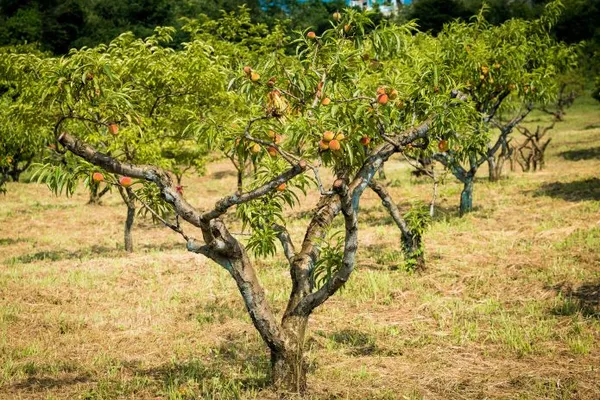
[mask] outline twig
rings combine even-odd
[[[143,201],[140,198],[134,191],[130,191],[136,199],[138,201],[155,217],[160,221],[166,226],[174,231],[178,233],[187,241],[189,241],[189,237],[184,233],[179,224],[179,215],[176,216],[176,225],[170,223],[164,219],[157,213],[147,204]]]

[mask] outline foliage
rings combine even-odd
[[[315,263],[314,267],[311,271],[311,277],[313,284],[316,288],[320,288],[330,280],[342,265],[344,237],[344,232],[339,229],[332,229],[324,239],[320,242],[320,255],[319,260]]]
[[[470,202],[473,181],[479,167],[497,152],[517,123],[525,117],[534,105],[544,106],[555,101],[559,92],[560,78],[574,68],[578,57],[574,47],[555,42],[548,32],[557,21],[561,7],[559,3],[549,3],[544,14],[538,19],[530,21],[520,20],[510,20],[499,26],[492,26],[485,20],[486,8],[482,9],[479,15],[470,23],[457,22],[446,26],[438,36],[442,55],[440,63],[449,70],[460,91],[472,102],[475,110],[471,124],[475,128],[470,131],[448,131],[438,138],[438,145],[432,156],[448,167],[458,179],[465,183],[464,199],[461,203],[461,213],[470,211]],[[499,129],[499,136],[494,138],[491,131],[495,128]],[[456,143],[462,137],[462,144]]]
[[[0,186],[0,192],[4,191],[4,183],[10,179],[17,181],[20,174],[27,169],[36,158],[42,153],[44,148],[52,139],[44,131],[39,109],[24,100],[24,94],[37,77],[32,71],[30,65],[22,65],[14,69],[9,60],[13,58],[20,58],[28,54],[33,54],[41,58],[45,55],[32,46],[8,46],[0,49]]]
[[[136,185],[127,202],[136,196],[162,216],[173,212],[202,233],[202,241],[184,233],[189,227],[162,221],[185,239],[188,250],[207,256],[229,272],[237,285],[256,328],[272,351],[275,383],[277,374],[285,374],[287,389],[302,391],[302,369],[302,342],[309,314],[346,284],[355,266],[358,246],[358,214],[361,197],[375,174],[393,154],[416,151],[432,154],[449,143],[447,151],[459,166],[483,151],[490,140],[488,116],[501,105],[509,112],[522,104],[549,100],[554,77],[570,64],[570,49],[552,42],[547,29],[556,19],[557,6],[554,2],[545,16],[532,22],[512,21],[494,28],[481,15],[470,23],[456,22],[446,26],[437,37],[417,31],[415,24],[395,25],[385,21],[375,24],[372,14],[347,9],[321,35],[308,30],[291,34],[281,24],[272,28],[252,22],[247,9],[238,14],[226,14],[218,21],[188,21],[184,29],[191,40],[178,44],[176,28],[159,28],[147,39],[136,39],[133,34],[123,34],[109,44],[75,50],[60,58],[8,54],[9,71],[31,69],[36,80],[19,79],[21,101],[42,111],[38,117],[58,142],[78,158],[66,171],[49,162],[39,173],[59,192],[74,187],[72,177],[101,173],[109,184]],[[215,152],[233,161],[243,181],[209,211],[199,211],[185,200],[185,192],[169,172],[194,167],[201,170],[202,159]],[[276,241],[280,239],[293,279],[291,296],[280,327],[271,310],[247,252],[263,258],[277,253]],[[301,248],[295,249],[286,228],[288,210],[299,202],[298,191],[319,193]],[[416,254],[422,256],[421,236],[428,222],[426,211],[415,207],[407,217],[419,241]],[[238,240],[228,229],[227,213],[235,208],[244,228],[251,228],[247,240]],[[334,220],[342,215],[345,228],[336,234]],[[511,100],[499,105],[500,95]],[[127,173],[129,182],[118,179]]]
[[[422,203],[417,203],[412,205],[408,212],[404,216],[405,221],[410,229],[412,237],[408,238],[402,240],[403,252],[405,255],[405,268],[409,271],[413,271],[419,268],[418,259],[424,257],[424,249],[423,236],[426,231],[432,222],[432,219],[429,212],[429,205]]]

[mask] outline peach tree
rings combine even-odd
[[[228,103],[227,96],[223,94],[223,73],[207,56],[212,50],[202,42],[188,43],[178,52],[170,47],[174,30],[170,28],[157,28],[154,35],[145,39],[137,39],[131,34],[123,34],[109,44],[72,51],[65,57],[38,59],[34,54],[22,59],[14,58],[14,64],[36,64],[40,82],[29,96],[38,109],[44,109],[43,119],[56,138],[64,131],[75,133],[100,150],[127,163],[144,164],[148,163],[174,171],[180,183],[183,172],[191,168],[202,170],[205,159],[214,142],[212,138],[216,128],[213,117],[219,113],[210,113],[211,108]],[[140,208],[141,212],[148,212],[155,218],[166,218],[169,210],[154,185],[102,168],[58,149],[41,167],[36,174],[38,181],[47,183],[53,191],[71,193],[82,179],[89,186],[107,185],[117,190],[127,208],[124,235],[126,251],[133,251],[131,230],[139,204],[148,205]],[[179,183],[178,191],[184,190]]]
[[[27,54],[35,54],[38,58],[45,55],[32,46],[16,46],[0,48],[0,192],[5,192],[5,183],[10,180],[17,182],[21,174],[30,167],[35,160],[40,158],[48,141],[53,138],[45,132],[44,125],[39,117],[40,111],[26,100],[30,87],[38,77],[35,73],[35,65],[14,64],[9,62],[9,59],[26,57]]]
[[[305,335],[310,314],[346,284],[357,264],[360,199],[377,172],[391,156],[415,148],[428,148],[447,131],[466,131],[474,109],[460,98],[448,69],[439,65],[440,47],[433,37],[415,31],[414,26],[373,25],[366,15],[349,10],[322,37],[308,31],[295,41],[296,53],[289,56],[283,48],[267,53],[258,63],[235,66],[231,82],[221,80],[222,55],[206,48],[208,41],[197,39],[185,44],[182,51],[165,50],[156,43],[122,37],[106,48],[74,51],[44,73],[42,104],[56,108],[54,130],[57,143],[104,175],[125,176],[154,189],[159,196],[148,198],[148,207],[161,202],[178,218],[162,222],[185,239],[188,251],[204,255],[228,271],[236,283],[254,325],[271,352],[273,384],[282,389],[301,393],[306,388]],[[199,209],[187,200],[172,176],[169,160],[158,156],[159,141],[166,133],[173,135],[194,132],[198,146],[217,147],[227,155],[252,158],[256,168],[246,176],[243,187],[232,188],[232,194],[217,201],[213,208]],[[258,278],[250,252],[261,258],[277,251],[277,240],[289,265],[292,287],[286,309],[279,320],[266,300],[265,291]],[[318,192],[319,200],[313,207],[303,240],[296,244],[287,230],[285,209],[299,200],[298,190]],[[136,80],[128,71],[136,67],[151,72],[154,53],[169,52],[168,63],[160,63],[161,76]],[[234,212],[252,232],[247,240],[239,240],[230,230],[225,216]],[[343,222],[338,246],[325,247],[322,240],[333,231],[337,218]],[[168,108],[181,108],[180,118],[153,116],[152,109],[164,102]],[[181,93],[174,105],[165,96],[191,84],[198,85],[197,91]],[[196,129],[198,121],[216,121],[217,129]],[[236,97],[229,106],[212,99],[212,95]],[[119,135],[111,134],[111,123],[118,123]],[[154,96],[138,94],[151,85]],[[231,90],[227,96],[221,93],[227,86]]]
[[[438,149],[431,157],[444,164],[464,186],[460,202],[460,214],[473,210],[473,187],[478,170],[484,163],[488,163],[490,181],[498,181],[500,170],[495,163],[495,157],[499,152],[507,150],[507,138],[519,123],[524,120],[534,107],[551,103],[556,96],[559,77],[575,65],[575,52],[573,48],[554,41],[549,32],[552,25],[557,20],[561,6],[557,1],[547,4],[545,14],[537,20],[529,21],[513,19],[499,26],[491,26],[484,18],[485,8],[471,23],[455,23],[447,25],[438,37],[443,54],[441,62],[452,71],[452,77],[467,100],[471,102],[477,112],[472,123],[475,129],[469,132],[449,131],[438,140]],[[462,136],[464,145],[457,143]]]

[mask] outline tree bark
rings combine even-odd
[[[490,182],[497,182],[500,178],[500,170],[497,165],[497,164],[493,154],[487,158],[489,179]]]
[[[282,334],[284,338],[285,348],[280,350],[271,350],[272,382],[279,392],[304,393],[306,388],[307,363],[304,354],[304,345],[306,329],[308,317],[300,316],[283,317],[282,326]]]
[[[132,207],[128,205],[127,208],[127,217],[125,222],[124,233],[124,240],[125,250],[132,254],[133,250],[132,228],[133,224],[136,210],[135,206]]]
[[[127,207],[127,216],[124,227],[124,247],[127,252],[132,253],[134,249],[133,244],[132,233],[132,229],[134,221],[136,208],[135,205],[135,195],[130,187],[124,189],[119,185],[119,192],[121,196]]]
[[[464,181],[463,180],[464,187],[461,193],[460,206],[460,215],[462,216],[472,211],[473,207],[473,177],[466,177]]]

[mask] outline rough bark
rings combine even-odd
[[[473,209],[473,178],[466,178],[463,183],[464,187],[461,193],[460,204],[460,215],[462,216],[472,211]]]
[[[283,318],[282,325],[282,334],[284,338],[285,347],[281,350],[271,350],[272,383],[279,391],[295,393],[304,393],[306,389],[307,362],[305,358],[304,351],[306,329],[309,317],[297,316]]]
[[[135,205],[135,196],[131,188],[123,188],[119,186],[119,192],[127,208],[127,215],[124,226],[124,247],[126,252],[132,253],[134,250],[132,234],[132,229],[135,217],[136,206]]]
[[[497,182],[500,178],[499,173],[500,175],[500,171],[497,169],[498,165],[494,156],[495,155],[492,155],[487,158],[488,168],[488,173],[489,181],[492,182]]]

